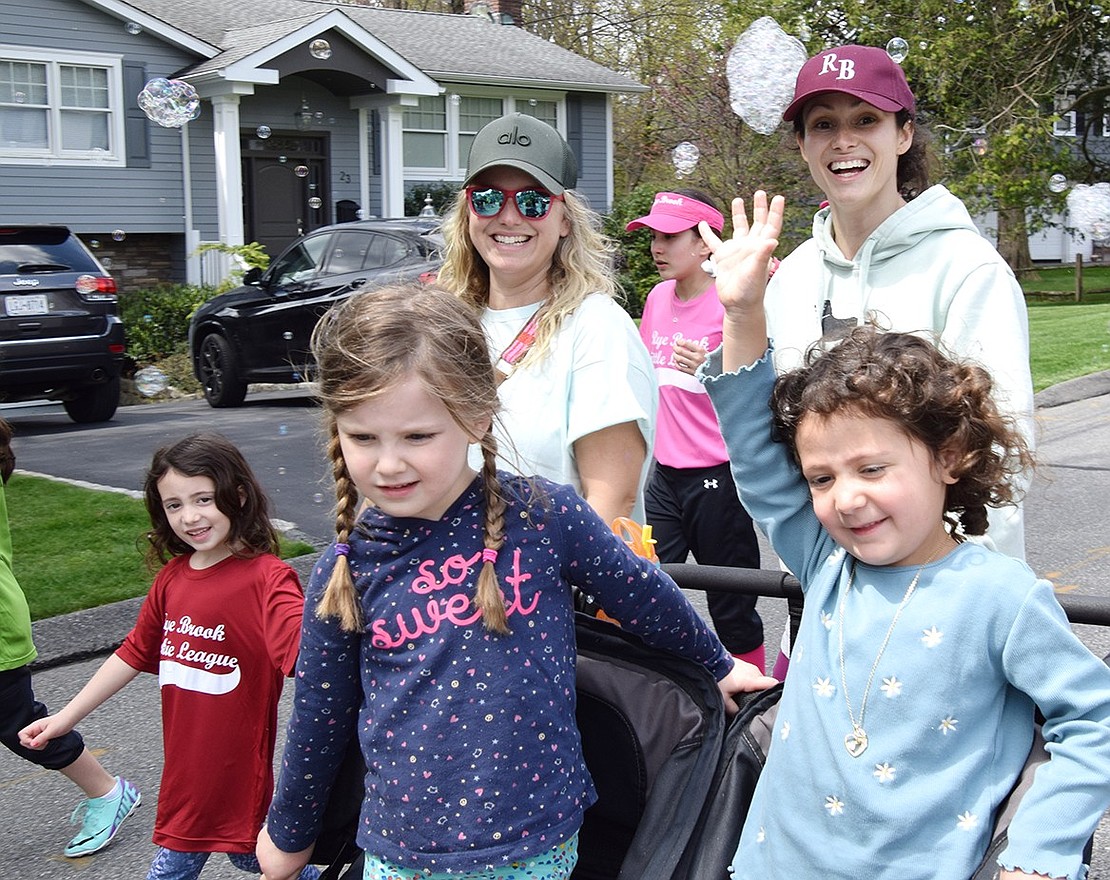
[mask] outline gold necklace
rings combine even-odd
[[[847,584],[839,605],[838,635],[839,639],[839,663],[842,688],[852,729],[844,738],[845,747],[850,757],[857,758],[867,749],[869,742],[863,723],[869,694],[878,666],[890,640],[899,618],[915,591],[923,571],[937,556],[949,538],[945,534],[945,538],[918,570],[909,585],[898,606],[870,670],[861,702],[858,721],[855,716],[849,696],[846,678],[846,669],[844,649],[844,617],[846,602],[854,581],[856,570],[856,563],[854,558]]]

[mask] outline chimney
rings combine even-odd
[[[467,0],[466,9],[469,14],[484,18],[488,17],[494,24],[522,26],[522,0]]]

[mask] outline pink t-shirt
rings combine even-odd
[[[663,465],[683,469],[715,466],[727,462],[728,458],[715,412],[703,386],[694,376],[676,369],[673,362],[673,343],[682,340],[695,340],[710,352],[718,347],[722,339],[723,311],[714,285],[690,301],[682,301],[675,296],[675,280],[658,282],[647,297],[640,326],[640,334],[652,360],[659,386],[660,402],[653,457]]]

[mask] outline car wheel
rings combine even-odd
[[[198,367],[198,377],[203,387],[204,396],[210,406],[217,408],[239,406],[245,399],[248,384],[239,377],[235,354],[230,343],[223,336],[213,333],[203,339],[200,348]]]
[[[104,383],[88,386],[81,391],[78,397],[63,402],[64,407],[71,420],[77,423],[92,423],[110,420],[116,411],[119,403],[121,385],[119,376],[116,376]]]

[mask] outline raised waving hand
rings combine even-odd
[[[729,371],[751,364],[764,354],[767,344],[764,296],[769,274],[768,270],[782,227],[784,200],[782,196],[775,196],[769,200],[766,192],[759,190],[753,194],[752,217],[749,223],[743,199],[737,198],[732,201],[733,235],[723,241],[704,221],[699,226],[699,232],[711,251],[716,273],[716,290],[725,311],[722,370]]]

